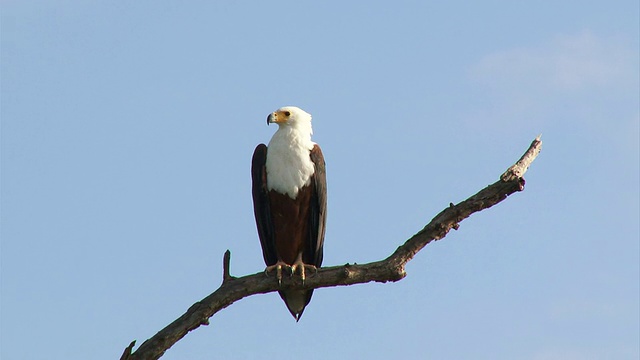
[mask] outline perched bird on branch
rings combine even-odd
[[[276,123],[279,127],[267,146],[261,143],[255,149],[252,160],[252,191],[255,217],[267,273],[275,271],[277,279],[281,282],[283,269],[291,275],[299,274],[304,283],[308,269],[315,272],[322,264],[326,216],[326,181],[324,157],[319,146],[311,140],[312,130],[311,115],[296,106],[285,106],[268,115],[267,124]],[[313,290],[281,290],[279,294],[297,322],[311,299]]]

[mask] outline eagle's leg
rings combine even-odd
[[[281,285],[282,277],[282,270],[283,268],[292,269],[291,271],[293,271],[292,267],[281,260],[279,260],[273,265],[267,266],[265,269],[265,275],[268,275],[270,271],[276,270],[276,277],[278,281],[278,284]]]
[[[297,272],[295,271],[299,270],[302,282],[302,284],[304,284],[306,277],[305,272],[305,268],[314,271],[314,273],[317,273],[317,267],[313,265],[309,264],[305,264],[302,260],[302,254],[300,253],[297,258],[295,262],[291,265],[291,272],[292,276]]]

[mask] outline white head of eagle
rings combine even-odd
[[[269,114],[267,118],[267,124],[276,123],[280,127],[269,142],[266,162],[268,190],[274,190],[280,193],[289,195],[294,200],[297,196],[299,189],[309,184],[310,179],[314,172],[314,165],[309,156],[309,152],[313,149],[315,143],[311,141],[312,129],[311,121],[312,116],[300,108],[293,106],[285,106]]]

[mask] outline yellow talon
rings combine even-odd
[[[278,281],[279,286],[281,285],[282,279],[282,271],[283,267],[286,268],[291,268],[291,266],[280,260],[275,264],[266,267],[264,272],[267,276],[271,271],[276,270],[276,277]]]

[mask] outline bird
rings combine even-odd
[[[327,203],[326,171],[324,157],[319,145],[311,140],[312,130],[310,114],[295,106],[285,106],[267,115],[267,125],[274,123],[279,127],[267,145],[259,144],[254,150],[251,167],[252,185],[252,194],[255,218],[267,274],[275,270],[279,284],[281,284],[283,269],[293,276],[298,273],[304,284],[307,269],[315,273],[322,263],[325,232]],[[313,294],[313,290],[297,289],[279,290],[280,296],[297,323],[301,317]]]

